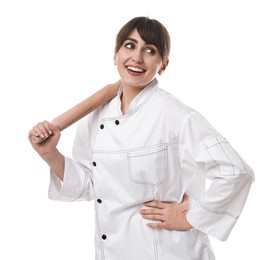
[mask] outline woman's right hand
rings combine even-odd
[[[49,154],[57,150],[56,147],[59,141],[61,135],[59,127],[47,121],[43,121],[38,123],[29,131],[28,138],[32,146],[37,152],[41,157],[47,156]],[[39,137],[43,138],[47,137],[47,139],[40,143],[35,143],[33,138],[35,137]]]

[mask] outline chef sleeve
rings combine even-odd
[[[94,196],[93,191],[92,170],[90,164],[90,154],[91,156],[90,147],[87,141],[87,134],[86,129],[87,119],[83,120],[83,118],[78,126],[78,127],[73,147],[73,159],[65,157],[65,162],[64,177],[62,182],[54,172],[50,171],[49,198],[53,200],[66,201],[81,201],[85,200],[87,201],[92,200]]]
[[[183,119],[180,130],[179,140],[181,168],[187,173],[194,175],[194,181],[189,188],[191,196],[196,200],[191,206],[187,216],[189,223],[195,228],[220,240],[226,240],[240,215],[243,208],[249,192],[251,184],[254,179],[254,175],[252,170],[232,147],[226,139],[222,136],[196,111],[192,111]],[[205,190],[198,184],[201,177],[211,179],[211,185]]]
[[[51,171],[50,174],[50,179],[49,190],[48,194],[50,199],[54,200],[63,201],[81,201],[88,200],[86,201],[92,200],[93,196],[92,191],[92,182],[90,179],[90,174],[87,174],[83,167],[73,160],[65,156],[65,165],[64,178],[62,182],[55,173]]]

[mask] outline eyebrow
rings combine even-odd
[[[132,42],[138,43],[138,41],[136,39],[128,37],[126,40],[127,40],[134,41]],[[145,44],[146,44],[146,43],[145,42]]]
[[[126,40],[128,40],[132,41],[137,44],[138,44],[138,41],[136,39],[128,37]],[[154,44],[150,44],[146,42],[145,41],[145,45],[155,46],[156,47]]]

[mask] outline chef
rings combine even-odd
[[[96,212],[95,218],[96,224],[95,248],[96,260],[211,260],[215,259],[208,237],[209,235],[220,240],[226,240],[239,217],[246,201],[254,175],[251,169],[229,143],[200,113],[184,104],[171,94],[160,88],[156,76],[162,74],[167,67],[170,47],[170,37],[165,27],[156,20],[145,17],[135,17],[122,27],[117,36],[114,58],[122,83],[117,96],[82,119],[79,123],[73,147],[73,157],[69,158],[60,153],[57,147],[61,133],[57,126],[46,121],[41,122],[32,128],[29,135],[50,136],[46,141],[40,144],[31,143],[34,148],[50,167],[51,173],[49,192],[50,199],[65,201],[77,201],[81,200],[94,201]],[[206,179],[209,183],[206,189]]]

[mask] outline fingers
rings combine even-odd
[[[169,206],[169,203],[156,201],[149,201],[151,202],[147,202],[143,204],[147,207],[151,207],[154,208],[163,209]]]
[[[57,130],[58,128],[57,126],[52,124],[49,122],[45,120],[46,121],[40,122],[37,125],[33,126],[32,131],[31,129],[30,133],[36,136],[38,136],[42,138],[48,137],[53,134],[53,132]]]
[[[42,121],[44,122],[39,122],[37,125],[32,128],[32,131],[31,131],[33,135],[43,138],[47,137],[53,133],[53,131],[50,126],[50,123],[47,121]]]
[[[192,227],[185,217],[190,208],[189,203],[189,199],[187,194],[184,194],[181,203],[174,203],[155,201],[151,201],[144,203],[144,207],[145,206],[149,208],[141,209],[140,213],[144,219],[149,220],[154,222],[148,223],[147,226],[151,228],[161,228],[173,230],[188,230],[192,228]]]
[[[140,213],[144,219],[152,221],[156,221],[158,222],[148,223],[147,225],[148,227],[155,228],[168,228],[167,220],[169,215],[168,211],[170,210],[172,204],[164,202],[153,201],[149,201],[151,202],[144,203],[145,206],[150,208],[148,208],[140,210]]]
[[[156,221],[164,221],[164,217],[163,215],[153,214],[148,214],[146,215],[142,214],[142,217],[147,220]]]
[[[163,215],[162,210],[158,209],[142,209],[141,211],[140,209],[140,214],[145,215],[156,215],[154,214],[158,215],[162,215],[162,213]]]
[[[55,133],[60,131],[59,127],[47,121],[43,121],[38,123],[29,131],[29,135],[28,136],[30,141],[37,143],[37,142],[33,140],[37,140],[39,137],[39,139],[44,140]]]
[[[151,221],[155,221],[157,222],[147,223],[147,225],[148,227],[153,228],[167,228],[165,220],[165,216],[162,209],[143,209],[139,211],[142,216],[144,220],[145,219]]]
[[[144,219],[155,221],[159,221],[163,222],[165,219],[166,214],[164,213],[165,209],[169,207],[169,203],[155,201],[152,201],[144,203],[145,206],[150,208],[140,210],[140,213]],[[150,224],[152,225],[151,227],[154,227],[161,228],[159,227],[163,225],[158,226],[159,223],[153,223],[146,224],[150,227]]]
[[[152,228],[163,229],[161,228],[169,229],[165,222],[158,222],[156,223],[148,223],[147,226],[151,228]]]
[[[144,206],[154,208],[155,210],[155,208],[159,209],[163,209],[171,207],[171,203],[167,202],[157,201],[148,201],[150,202],[146,202],[145,201]],[[189,207],[189,199],[187,193],[184,193],[181,204],[183,204],[183,203],[188,205],[188,209]],[[179,202],[178,206],[180,204]]]

